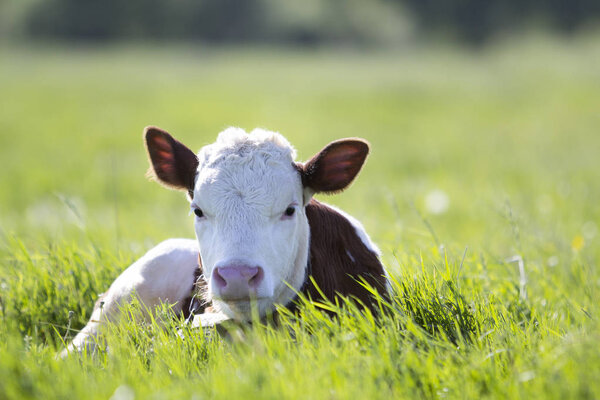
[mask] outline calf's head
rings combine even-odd
[[[159,182],[169,187],[187,191],[195,221],[195,229],[204,276],[208,284],[207,296],[215,308],[236,319],[246,319],[250,317],[253,304],[261,317],[276,304],[287,304],[304,283],[309,253],[309,227],[305,209],[313,194],[320,192],[331,193],[341,191],[349,185],[361,169],[369,150],[368,144],[360,139],[344,139],[330,143],[305,164],[294,162],[295,150],[284,137],[277,133],[257,129],[248,134],[240,128],[230,128],[220,133],[215,143],[203,147],[197,155],[166,132],[156,127],[147,127],[144,134],[151,165],[151,172]]]

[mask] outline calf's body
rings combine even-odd
[[[91,347],[105,324],[118,319],[121,307],[135,296],[149,309],[162,302],[173,303],[173,311],[185,314],[193,294],[198,294],[211,310],[239,320],[249,319],[254,306],[261,316],[273,311],[276,304],[291,307],[298,291],[317,300],[322,294],[330,301],[337,296],[352,296],[370,309],[374,300],[360,282],[366,282],[383,294],[387,291],[386,272],[378,257],[379,251],[358,221],[339,210],[313,199],[315,193],[333,193],[345,189],[359,172],[368,152],[367,143],[356,138],[333,142],[305,164],[294,162],[295,151],[283,137],[276,133],[260,130],[248,134],[238,129],[231,128],[221,133],[215,144],[206,146],[196,155],[165,132],[153,127],[146,129],[145,136],[153,174],[162,184],[187,191],[195,221],[196,240],[170,239],[152,249],[123,272],[113,283],[97,304],[88,324],[74,339],[66,352]],[[312,285],[311,276],[318,288]]]

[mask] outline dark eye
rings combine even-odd
[[[288,207],[285,211],[285,213],[284,211],[285,216],[292,216],[295,212],[295,208],[293,207]]]
[[[200,208],[196,208],[194,209],[194,213],[198,218],[202,218],[204,215],[201,209]]]

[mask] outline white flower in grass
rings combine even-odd
[[[425,200],[425,206],[428,212],[435,214],[440,214],[444,213],[448,210],[450,202],[448,195],[443,191],[439,189],[436,189],[431,191],[426,195]]]

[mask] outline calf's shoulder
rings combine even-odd
[[[312,199],[305,209],[310,228],[310,253],[311,273],[315,281],[327,299],[333,300],[337,294],[354,297],[371,309],[373,301],[371,295],[358,281],[363,280],[375,288],[384,296],[387,292],[387,281],[385,269],[379,259],[379,250],[372,242],[359,222],[352,217],[330,206]],[[318,292],[313,286],[309,284],[307,292],[313,299],[321,297]]]

